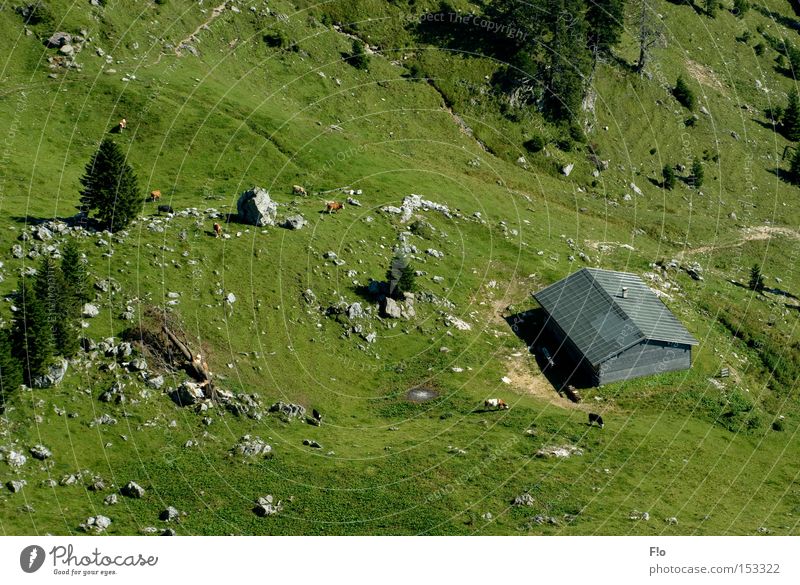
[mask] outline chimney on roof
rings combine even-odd
[[[628,287],[622,287],[621,297],[627,299],[628,297]]]

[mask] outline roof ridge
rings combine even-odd
[[[648,338],[629,313],[622,308],[617,302],[615,298],[601,285],[593,275],[592,269],[585,267],[580,270],[584,270],[591,275],[590,280],[592,287],[596,289],[610,301],[610,305],[614,308],[618,316],[624,321],[629,322],[634,326],[640,337],[640,341]],[[606,272],[615,272],[613,271],[603,271]],[[619,273],[622,274],[629,274],[627,273]]]

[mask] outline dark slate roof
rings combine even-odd
[[[694,338],[653,292],[634,274],[589,268],[584,268],[532,295],[572,341],[578,349],[592,365],[596,365],[623,350],[643,340],[653,340],[692,345],[697,345],[698,341]],[[628,298],[622,298],[622,287],[628,287]]]

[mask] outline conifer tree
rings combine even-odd
[[[140,192],[134,171],[128,163],[122,150],[110,139],[104,139],[86,167],[84,176],[79,180],[82,186],[81,195],[81,209],[86,212],[94,212],[101,223],[112,232],[125,228],[142,210],[144,199]]]
[[[587,49],[587,25],[585,17],[585,6],[582,0],[548,0],[549,11],[548,15],[551,33],[548,54],[549,66],[545,80],[544,109],[546,115],[552,121],[572,121],[577,117],[584,94],[585,78],[590,68],[590,61]]]
[[[2,412],[7,396],[22,384],[22,370],[20,362],[13,354],[13,348],[9,331],[4,329],[0,331],[0,412]]]
[[[588,26],[588,39],[589,47],[593,54],[608,53],[620,40],[624,25],[625,0],[587,0],[586,18]]]
[[[692,165],[691,172],[691,182],[694,187],[698,188],[702,186],[704,178],[704,168],[702,163],[699,158],[695,158]]]
[[[797,89],[793,88],[789,91],[788,98],[788,102],[782,117],[783,128],[783,132],[787,139],[794,141],[800,140],[800,99]]]
[[[676,183],[676,178],[674,170],[671,165],[668,164],[663,167],[662,173],[663,175],[663,187],[669,190],[673,189]]]
[[[76,318],[80,316],[82,304],[91,300],[88,283],[88,277],[86,266],[81,257],[80,249],[76,241],[70,237],[63,248],[62,253],[61,269],[63,276],[67,308],[70,314]]]
[[[19,282],[14,302],[17,309],[13,319],[11,339],[12,343],[12,353],[21,364],[24,380],[27,385],[31,385],[33,379],[46,373],[49,364],[53,355],[53,336],[50,322],[45,307],[37,298],[32,285],[23,277]]]

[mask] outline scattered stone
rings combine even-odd
[[[279,401],[270,406],[269,412],[274,413],[280,413],[290,418],[305,418],[306,408],[298,404],[284,403]]]
[[[118,502],[118,498],[117,494],[113,493],[109,495],[104,499],[103,504],[107,506],[116,505]]]
[[[137,358],[130,361],[127,368],[131,371],[146,371],[148,367],[146,360],[142,358]]]
[[[572,171],[574,168],[574,163],[570,163],[562,167],[561,171],[565,176],[569,176]]]
[[[524,493],[515,497],[511,505],[518,506],[535,506],[535,501],[533,497],[530,493]]]
[[[96,317],[100,314],[100,309],[97,308],[97,306],[90,303],[86,303],[81,310],[81,316],[85,319],[92,319]]]
[[[66,32],[60,31],[54,33],[47,39],[45,43],[48,48],[59,48],[63,46],[67,45],[72,42],[72,35]]]
[[[665,522],[670,525],[677,525],[678,523],[678,519],[675,517],[670,517],[665,519]]]
[[[302,215],[294,215],[286,218],[282,225],[285,228],[293,230],[297,230],[301,229],[305,226],[306,222]]]
[[[121,404],[125,403],[127,399],[123,391],[125,386],[120,382],[114,382],[110,388],[102,393],[98,398],[101,402],[110,403]]]
[[[177,519],[179,516],[179,512],[176,508],[172,506],[168,506],[167,508],[160,513],[159,518],[160,520],[168,522]]]
[[[171,399],[179,406],[191,406],[205,399],[203,391],[199,384],[188,380],[186,380],[169,394]]]
[[[120,491],[124,496],[136,499],[142,498],[145,494],[145,490],[135,482],[131,481],[123,487]]]
[[[274,499],[272,494],[257,498],[255,507],[253,508],[253,512],[257,515],[263,517],[274,515],[279,513],[282,511],[283,507],[281,502],[273,503]]]
[[[394,319],[398,319],[402,317],[402,311],[400,306],[395,300],[390,297],[386,297],[382,305],[381,309],[384,316]]]
[[[550,446],[544,447],[538,450],[535,455],[540,458],[549,458],[553,457],[558,458],[568,458],[574,455],[580,456],[583,455],[583,450],[573,445],[562,445],[560,446]]]
[[[111,520],[107,517],[100,515],[97,516],[89,517],[86,522],[80,525],[81,529],[86,532],[102,533],[110,526]]]
[[[162,375],[157,375],[151,377],[146,380],[146,384],[152,388],[156,389],[160,389],[164,383],[164,379]]]
[[[231,450],[232,454],[248,457],[261,456],[267,457],[271,456],[272,451],[272,447],[259,437],[252,437],[249,435],[245,435],[240,439],[238,443],[233,446]]]
[[[275,225],[275,221],[277,213],[277,203],[271,200],[268,191],[256,186],[249,190],[242,193],[237,202],[237,210],[240,220],[248,224],[260,227]]]
[[[33,380],[33,386],[37,388],[46,388],[56,386],[61,383],[67,372],[69,363],[66,359],[62,358],[57,363],[50,366],[47,374],[38,377]]]
[[[37,444],[30,448],[29,450],[31,454],[35,459],[40,460],[46,460],[52,456],[52,452],[48,448],[41,444]]]
[[[28,483],[24,480],[12,480],[5,483],[10,492],[17,493],[21,491]]]

